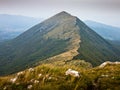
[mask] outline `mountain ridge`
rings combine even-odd
[[[1,57],[0,63],[1,61],[0,66],[1,66],[0,71],[2,75],[7,74],[13,73],[24,69],[37,63],[46,59],[53,63],[59,62],[59,61],[64,63],[65,62],[74,59],[79,59],[84,60],[91,63],[95,65],[95,66],[103,62],[108,59],[111,61],[120,60],[118,59],[117,59],[119,55],[117,49],[116,49],[100,36],[91,29],[78,18],[69,14],[65,12],[61,12],[50,18],[34,26],[20,35],[14,39],[0,46],[0,59]],[[90,51],[94,50],[93,51],[93,52]],[[9,64],[9,65],[6,64],[10,63]]]

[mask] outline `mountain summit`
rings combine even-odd
[[[55,17],[68,17],[66,18],[70,17],[74,17],[72,15],[64,11],[61,12],[55,15]]]
[[[16,38],[8,42],[4,43],[0,45],[0,65],[0,69],[1,75],[8,74],[27,68],[28,66],[32,66],[41,61],[43,62],[52,63],[57,63],[61,62],[61,61],[65,63],[69,61],[70,60],[77,59],[81,59],[91,63],[95,66],[107,60],[113,61],[118,60],[119,60],[119,51],[117,50],[105,40],[91,29],[78,18],[67,13],[63,11],[48,19],[36,25],[20,35]]]

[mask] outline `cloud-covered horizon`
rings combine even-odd
[[[76,16],[83,20],[91,20],[98,21],[112,25],[120,27],[120,1],[118,0],[0,0],[0,14],[16,14],[20,15],[36,17],[47,18],[57,13],[62,11],[66,11],[71,14]]]

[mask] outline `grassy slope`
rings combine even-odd
[[[21,48],[20,46],[19,50],[15,50],[15,51],[12,55],[8,53],[7,58],[9,58],[7,59],[12,58],[12,61],[8,60],[5,59],[1,60],[4,62],[0,64],[1,67],[0,70],[1,73],[0,74],[5,74],[7,71],[7,73],[11,73],[15,71],[22,70],[20,69],[24,69],[28,66],[30,66],[34,64],[35,62],[46,59],[47,58],[55,55],[66,51],[65,47],[69,46],[68,45],[67,40],[54,40],[50,39],[52,40],[45,40],[41,43],[43,44],[37,42],[36,44],[34,43],[30,43],[32,44],[28,43],[31,45],[26,45]],[[5,62],[4,60],[5,60],[7,61]],[[55,47],[56,46],[58,47]]]
[[[75,58],[83,59],[91,63],[95,66],[98,65],[103,62],[107,60],[114,61],[119,60],[119,51],[116,49],[105,40],[92,30],[84,24],[78,20],[78,25],[80,28],[80,32],[81,40],[80,47],[78,51],[80,54],[73,58],[77,59]]]
[[[34,71],[29,71],[28,69],[24,71],[21,71],[24,73],[20,75],[16,75],[16,74],[5,77],[0,77],[0,90],[2,90],[6,87],[7,89],[5,90],[27,90],[27,87],[30,85],[34,86],[29,90],[109,90],[119,90],[120,86],[119,87],[120,81],[120,65],[109,65],[103,68],[95,67],[97,68],[90,68],[88,63],[86,66],[88,65],[88,67],[83,67],[80,65],[86,63],[84,62],[77,66],[73,64],[67,64],[63,66],[56,66],[52,64],[45,64],[38,66],[35,69],[34,67]],[[71,68],[80,72],[80,77],[78,78],[76,78],[72,76],[66,76],[65,73],[69,68]],[[11,77],[12,78],[16,78],[14,77],[18,76],[17,81],[16,79],[15,83],[10,82]],[[39,83],[34,83],[35,80],[39,81]],[[39,74],[43,74],[40,76],[39,78]],[[77,63],[78,65],[78,62]]]
[[[119,50],[120,50],[120,41],[110,40],[107,41],[112,44],[114,46]]]
[[[85,60],[92,63],[93,65],[97,65],[107,60],[112,60],[110,61],[119,60],[115,57],[117,56],[115,52],[117,52],[117,50],[113,48],[113,47],[89,28],[78,19],[77,18],[63,12],[33,27],[27,31],[25,32],[15,39],[5,44],[2,45],[4,46],[0,46],[0,71],[1,72],[0,75],[8,74],[22,70],[28,67],[28,66],[32,66],[39,61],[42,60],[52,57],[73,49],[75,48],[78,49],[80,40],[81,39],[80,47],[78,51],[78,52],[74,52],[74,55],[70,55],[72,56],[76,55],[79,52],[81,53],[74,58],[76,58]],[[64,60],[61,57],[59,59]],[[68,58],[66,57],[64,57],[64,59],[66,59]]]
[[[59,14],[33,27],[19,36],[13,40],[4,44],[0,48],[0,62],[3,62],[1,63],[0,64],[1,68],[0,69],[0,75],[9,74],[17,71],[22,70],[28,67],[28,66],[32,66],[36,63],[41,60],[43,60],[56,55],[57,55],[74,48],[67,48],[72,45],[71,43],[75,33],[77,32],[75,25],[75,18],[72,16],[67,14],[67,15],[63,13],[63,15]],[[61,20],[62,19],[64,20]]]

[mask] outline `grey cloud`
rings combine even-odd
[[[120,19],[119,16],[120,18],[120,0],[0,0],[0,13],[20,14],[28,16],[42,16],[46,18],[46,17],[50,17],[50,16],[63,10],[67,11],[74,15],[78,16],[82,18],[83,17],[89,19],[89,18],[92,19],[99,20],[105,21],[103,22],[108,22],[109,18],[112,18],[111,23],[112,21],[116,23],[117,22],[119,23]],[[100,18],[100,19],[97,17],[101,17],[103,18],[103,20]]]

